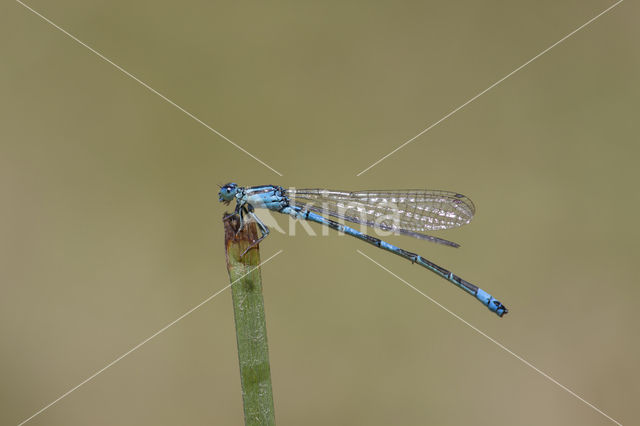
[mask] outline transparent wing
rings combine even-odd
[[[339,218],[347,221],[366,225],[444,244],[456,246],[458,244],[420,233],[427,231],[441,230],[461,226],[470,222],[475,212],[474,204],[469,198],[459,193],[437,190],[394,190],[390,191],[374,190],[352,192],[320,189],[287,189],[286,194],[292,204],[323,214]]]

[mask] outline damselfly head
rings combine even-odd
[[[228,205],[235,197],[238,189],[238,185],[234,183],[228,183],[221,187],[219,194],[219,201],[224,203]]]

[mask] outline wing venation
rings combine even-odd
[[[420,238],[416,233],[454,228],[469,223],[475,212],[475,206],[469,198],[459,193],[437,190],[398,190],[392,191],[376,190],[351,192],[319,189],[287,189],[286,194],[292,204],[320,213],[352,222],[409,235]],[[424,239],[439,239],[423,234]],[[447,244],[446,240],[436,242]]]

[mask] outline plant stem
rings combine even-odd
[[[240,223],[236,216],[228,216],[223,219],[225,231],[225,243],[227,267],[231,282],[238,280],[232,287],[232,294],[243,400],[245,425],[275,425],[274,407],[271,381],[264,307],[260,269],[259,270],[260,258],[258,247],[254,247],[241,257],[245,249],[258,239],[258,231],[255,222],[245,223],[244,229],[235,235]]]

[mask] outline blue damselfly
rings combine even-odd
[[[263,234],[250,248],[254,247],[269,234],[269,230],[254,212],[254,208],[264,208],[300,219],[316,222],[342,233],[352,236],[402,257],[428,269],[472,295],[500,317],[508,312],[507,308],[487,292],[417,254],[399,248],[379,239],[325,217],[329,216],[346,221],[458,248],[456,243],[426,234],[423,232],[453,228],[469,223],[476,210],[470,199],[460,193],[436,190],[374,190],[350,192],[320,189],[286,189],[282,187],[269,185],[250,187],[241,187],[234,183],[229,183],[221,187],[218,200],[227,204],[236,199],[235,214],[239,216],[242,228],[245,214],[255,221]]]

